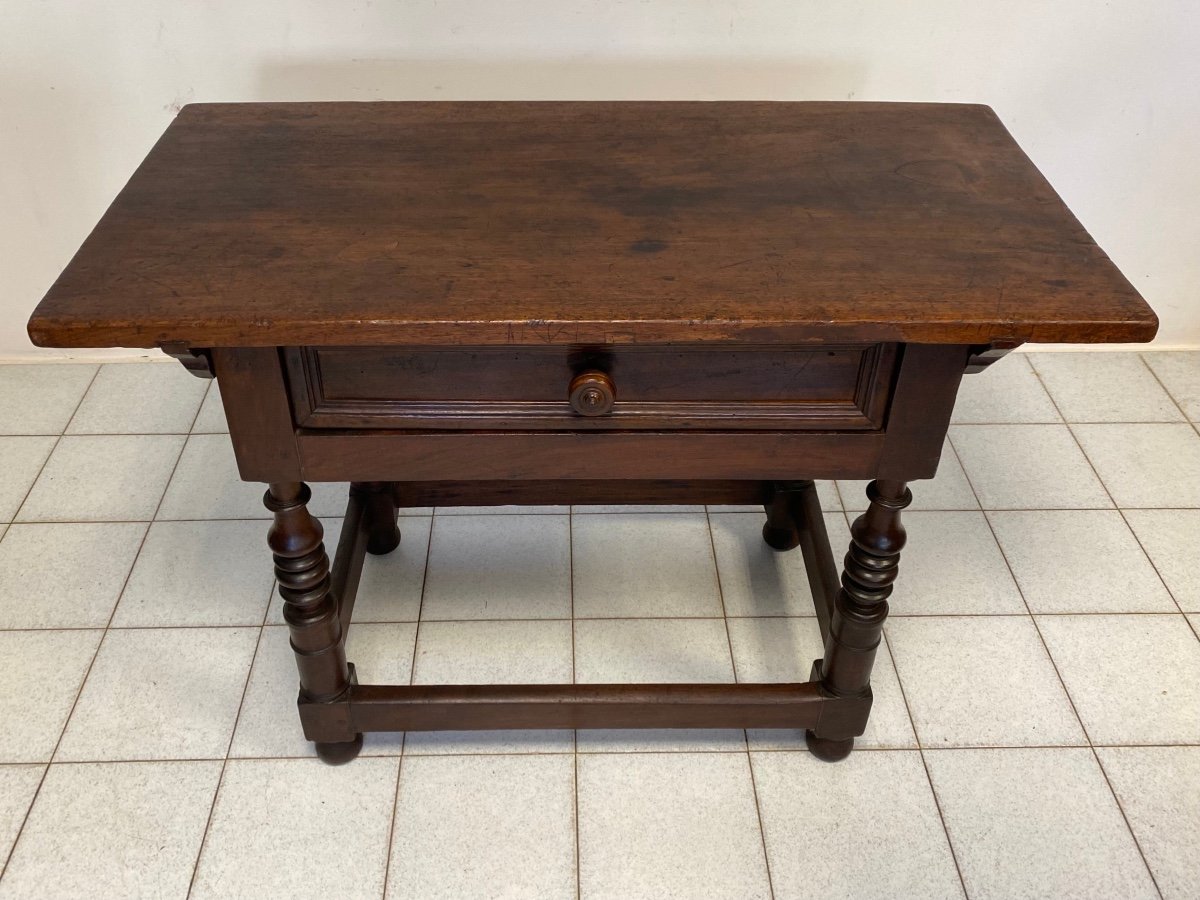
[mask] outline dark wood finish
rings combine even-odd
[[[183,108],[35,311],[28,330],[39,346],[215,346],[643,344],[685,342],[915,342],[983,345],[1003,341],[1139,341],[1153,337],[1155,315],[1062,202],[989,108],[977,105],[843,102],[403,103],[196,104]]]
[[[791,515],[798,524],[799,548],[804,558],[807,578],[822,639],[827,642],[830,632],[832,615],[840,585],[837,568],[833,558],[820,500],[814,485],[802,483],[801,488],[789,494]]]
[[[905,536],[899,515],[912,499],[906,483],[935,475],[961,376],[1027,340],[1095,342],[1150,339],[1157,320],[985,106],[836,103],[385,103],[200,105],[184,108],[32,315],[28,332],[40,346],[160,346],[198,374],[216,373],[242,478],[268,483],[269,541],[300,676],[299,711],[305,734],[329,763],[354,758],[365,730],[551,727],[801,727],[819,758],[842,759],[865,728],[872,700],[870,677]],[[768,510],[764,538],[775,549],[801,548],[825,647],[803,684],[419,686],[360,685],[344,650],[365,556],[398,546],[397,507],[440,504],[633,502],[758,503]],[[871,478],[868,510],[854,522],[840,582],[812,478]],[[304,480],[351,482],[343,530],[331,568]]]
[[[822,638],[828,640],[831,617],[839,587],[837,572],[832,555],[819,497],[812,480],[792,482],[780,482],[770,486],[766,505],[767,520],[763,528],[763,540],[774,550],[785,551],[800,547],[804,558],[806,573]]]
[[[366,549],[371,555],[385,555],[395,549],[401,540],[401,534],[396,522],[398,511],[396,500],[389,483],[383,482],[355,483],[350,490],[362,493],[365,507],[364,518],[369,534],[369,539]]]
[[[212,351],[213,365],[221,387],[221,396],[240,474],[244,480],[269,482],[287,479],[298,480],[301,476],[299,455],[292,412],[288,400],[284,375],[278,351],[268,348],[217,348]]]
[[[367,493],[351,487],[338,543],[331,569],[330,592],[337,605],[339,624],[343,640],[348,633],[358,588],[371,534],[367,512]]]
[[[966,359],[966,348],[958,345],[910,345],[905,346],[890,410],[878,467],[869,477],[912,479],[932,478],[936,473]]]
[[[801,485],[812,486],[812,481],[792,483],[780,483],[772,485],[770,499],[765,505],[767,518],[762,531],[764,541],[773,549],[780,551],[788,551],[800,545],[799,523],[794,515],[792,504],[794,493],[800,490]]]
[[[713,432],[645,433],[512,432],[456,433],[371,431],[326,433],[303,431],[297,437],[303,475],[309,481],[364,480],[499,480],[538,480],[556,478],[661,480],[696,479],[785,479],[796,474],[796,459],[804,460],[805,473],[817,478],[870,478],[879,466],[884,436],[879,433],[763,433]],[[936,468],[936,457],[912,477],[932,477]]]
[[[459,348],[440,350],[405,348],[289,348],[285,353],[297,423],[307,428],[480,429],[538,429],[607,430],[695,428],[750,429],[868,430],[880,428],[896,363],[895,344],[810,347],[664,346],[605,348]],[[584,378],[607,398],[605,403],[582,414],[571,399]]]
[[[765,504],[771,495],[771,486],[769,482],[704,480],[692,481],[589,480],[573,479],[548,481],[468,481],[404,482],[393,484],[393,490],[398,507],[453,506],[492,506],[517,504],[540,505],[681,504]]]
[[[869,507],[851,526],[851,543],[845,559],[840,591],[836,597],[823,659],[819,666],[820,685],[832,696],[870,698],[870,676],[888,610],[887,599],[892,592],[900,556],[906,537],[900,518],[901,511],[911,503],[912,496],[904,481],[872,481],[867,490]],[[851,750],[856,733],[834,727],[819,727],[810,730],[806,737],[810,750],[820,758],[831,760],[843,759]]]
[[[322,539],[324,530],[306,508],[312,492],[301,482],[271,483],[263,501],[275,518],[267,537],[275,563],[275,573],[300,677],[300,699],[302,703],[331,704],[343,698],[351,686],[351,672],[346,659],[344,634],[338,612],[338,602],[331,590],[330,567]],[[353,757],[357,751],[348,746],[331,747],[327,744],[361,744],[361,735],[350,729],[348,719],[325,719],[319,732],[305,734],[317,743],[318,755],[330,762],[341,762]]]
[[[455,685],[451,686],[354,686],[337,708],[320,704],[301,704],[303,722],[319,729],[324,718],[347,714],[354,728],[360,731],[397,731],[534,728],[675,728],[726,727],[863,729],[870,707],[862,698],[836,698],[823,693],[818,682],[760,684]]]
[[[159,346],[163,352],[180,362],[188,372],[197,377],[204,379],[213,379],[214,375],[209,351],[202,349],[194,349],[182,342],[165,342]]]

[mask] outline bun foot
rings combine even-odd
[[[396,549],[401,540],[401,533],[398,527],[393,524],[390,529],[379,531],[372,531],[369,536],[366,551],[372,555],[385,555]]]
[[[762,532],[764,541],[768,546],[777,551],[787,551],[793,549],[799,545],[800,541],[799,531],[793,526],[789,528],[774,526],[768,522],[764,524]]]
[[[318,757],[321,761],[329,765],[342,765],[349,762],[358,756],[363,746],[363,736],[360,732],[353,740],[346,742],[315,742],[314,746]]]
[[[806,745],[812,754],[817,758],[826,762],[835,762],[845,759],[850,753],[853,747],[853,738],[838,740],[821,738],[814,735],[812,731],[805,731],[805,737]]]

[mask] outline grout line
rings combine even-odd
[[[415,624],[412,663],[410,667],[409,686],[414,684],[418,655],[419,635],[423,617],[423,609],[428,577],[428,573],[435,533],[436,520],[431,520],[429,534],[424,562],[420,592],[420,599]]]
[[[581,880],[581,843],[579,823],[579,760],[577,730],[576,729],[575,751],[572,755],[573,769],[573,809],[575,840],[575,892],[576,900],[581,900],[582,885]]]
[[[923,766],[939,818],[964,896],[969,898],[969,894],[955,848],[949,830],[940,798],[935,787],[926,756],[903,684],[899,668],[895,663],[886,632],[882,633],[882,639],[897,678],[897,682],[913,734],[918,754]]]
[[[394,839],[394,833],[399,802],[399,791],[401,784],[403,760],[403,751],[407,738],[407,732],[401,742],[401,753],[396,765],[396,775],[393,793],[393,807],[391,813],[385,861],[385,871],[381,897],[386,899],[389,880]]]
[[[739,675],[728,622],[728,617],[714,536],[712,529],[711,514],[705,504],[705,517],[714,574],[718,592],[734,684],[740,683]],[[741,729],[743,745],[748,768],[762,851],[770,896],[774,900],[775,895],[770,860],[767,849],[760,799],[758,794],[747,729]]]
[[[249,686],[262,643],[263,630],[260,625],[254,650],[248,668],[237,710],[218,777],[211,801],[201,842],[197,850],[186,896],[191,896],[210,829],[218,796],[222,786],[232,747],[240,720]],[[272,587],[272,596],[274,591],[274,581]]]
[[[723,623],[726,634],[729,657],[734,683],[738,683],[737,667],[728,626],[728,620],[723,593],[723,588],[720,576],[720,569],[715,548],[715,539],[712,532],[711,519],[706,509],[705,514],[706,529],[709,539],[709,545],[712,563],[712,570],[717,588],[721,612],[720,619]],[[747,739],[743,728],[743,740]],[[719,617],[706,617],[715,619]]]
[[[165,624],[117,626],[70,625],[0,628],[0,633],[28,633],[78,631],[104,631],[123,632],[196,629],[203,630],[265,628],[277,629],[287,627],[285,623],[264,621],[258,622],[196,624]],[[404,625],[431,624],[464,625],[491,623],[530,623],[573,622],[568,617],[540,618],[470,619],[422,619],[368,620],[355,623],[361,625]],[[1170,610],[1158,611],[1079,611],[1035,612],[1031,615],[1044,619],[1115,616],[1172,617],[1198,615]],[[888,620],[1024,618],[1031,614],[1018,612],[954,613],[935,613],[889,614]],[[625,616],[621,617],[584,617],[573,621],[594,622],[707,621],[721,621],[720,616]],[[726,621],[748,621],[771,620],[804,622],[815,620],[815,615],[764,614],[760,615],[730,615]],[[271,609],[268,604],[266,617]]]
[[[1139,535],[1129,522],[1124,509],[1118,508],[1122,518],[1133,535],[1143,553],[1158,576],[1171,599],[1184,617],[1185,622],[1200,642],[1200,628],[1190,620],[1175,595],[1174,591],[1170,588],[1153,558],[1146,549]],[[1139,354],[1142,363],[1149,371],[1153,377],[1182,415],[1187,423],[1200,435],[1200,428],[1188,418],[1182,407],[1152,367],[1148,364],[1143,356]]]
[[[764,826],[753,763],[753,756],[748,745],[748,736],[746,736],[747,742],[747,748],[746,753],[757,820],[760,833],[760,844],[762,849],[770,896],[774,900],[775,894],[771,864],[766,842]]]
[[[0,881],[7,871],[34,806],[43,786],[50,767],[53,763],[66,730],[103,643],[106,632],[102,632],[88,665],[80,681],[70,708],[64,720],[54,747],[45,763],[41,777],[30,800],[0,872]],[[61,432],[55,440],[47,456],[14,514],[14,519],[18,516],[62,438]],[[92,377],[81,394],[75,408],[63,429],[64,433],[75,416],[99,374],[100,366],[97,365]],[[140,543],[138,551],[135,555],[118,596],[118,602],[142,548]],[[118,603],[114,603],[109,620],[114,612]],[[141,543],[144,543],[146,533],[144,530]]]
[[[729,745],[722,747],[689,747],[681,749],[582,750],[579,757],[692,754],[728,755],[746,753],[740,746]],[[516,757],[535,756],[564,757],[573,755],[571,750],[529,750],[509,751],[490,749],[486,750],[431,752],[427,753],[405,752],[404,759],[424,759],[454,757]],[[1055,744],[962,744],[920,748],[927,753],[944,753],[980,751],[1090,749],[1087,743]],[[214,763],[223,761],[220,757],[165,757],[120,759],[100,758],[57,761],[52,764],[56,767],[128,764],[179,763]],[[1095,747],[1101,749],[1142,750],[1149,749],[1200,749],[1199,742],[1134,744],[1124,743],[1095,743]],[[230,762],[316,761],[316,757],[309,755],[291,755],[277,756],[244,755],[227,757]],[[918,748],[911,746],[856,746],[852,753],[912,753]],[[794,746],[767,746],[753,748],[752,754],[787,753],[811,755],[801,743]],[[0,762],[0,768],[24,768],[50,765],[39,761]],[[361,759],[400,760],[400,752],[392,753],[369,753],[361,755]],[[765,730],[787,732],[795,729],[778,728]]]
[[[576,900],[581,900],[581,848],[579,822],[579,790],[578,786],[579,764],[579,729],[571,729],[572,739],[573,791],[573,819],[575,855],[575,892]],[[571,618],[570,622],[571,644],[571,684],[577,684],[576,663],[575,599],[574,550],[573,520],[574,516],[574,507],[569,505],[567,514],[568,534],[569,591]]]
[[[1087,728],[1045,639],[1039,624],[1029,605],[1024,592],[1016,578],[1009,557],[999,539],[989,518],[985,515],[985,519],[1022,601],[1029,613],[1029,618],[1046,655],[1049,660],[1092,754],[1093,759],[1099,767],[1129,833],[1160,898],[1162,892],[1138,839],[1100,761]],[[1112,498],[1107,486],[1096,470],[1068,422],[1067,430],[1111,502]],[[1049,397],[1056,411],[1061,415],[1061,410],[1035,367],[1031,366],[1037,379]],[[978,500],[978,495],[964,466],[963,472],[968,484]]]
[[[389,881],[396,820],[398,813],[400,788],[409,732],[405,731],[401,737],[400,750],[397,761],[395,787],[393,794],[393,804],[388,835],[388,842],[385,860],[385,873],[382,897],[386,898],[387,887]],[[420,592],[421,592],[410,660],[410,669],[409,684],[412,685],[416,666],[417,641],[420,625],[420,616],[423,605],[430,553],[432,544],[434,522],[431,516],[427,535],[426,550]],[[397,521],[401,518],[397,510]]]
[[[575,623],[576,616],[575,607],[574,543],[573,530],[573,512],[568,514],[568,548],[570,615],[571,628],[572,674],[571,680],[572,684],[576,684],[576,646]],[[576,746],[578,741],[577,729],[574,729]]]
[[[939,512],[1033,512],[1072,511],[1110,511],[1114,508],[1136,511],[1179,511],[1184,512],[1198,510],[1200,506],[1145,506],[1129,505],[1118,507],[1112,506],[1024,507],[918,508],[905,510],[909,515]],[[177,518],[85,519],[41,519],[0,521],[0,525],[76,524],[124,524],[145,522],[167,523],[220,522],[270,522],[270,516],[215,516],[211,517]],[[844,509],[823,509],[824,513],[844,512],[855,515],[866,511],[864,506]],[[758,514],[751,511],[716,512],[717,515],[748,516]],[[401,514],[401,518],[434,518],[430,513]],[[586,513],[577,515],[605,516],[610,515],[626,515],[622,513]],[[343,518],[341,514],[319,516],[324,521]],[[509,516],[515,514],[503,513],[489,513],[479,515],[496,516]],[[663,513],[660,515],[699,515],[699,513]],[[627,515],[654,515],[652,513],[628,513]],[[549,516],[553,514],[536,514]]]
[[[67,428],[75,416],[99,374],[99,365],[83,391],[62,432],[54,436],[54,441],[43,462],[18,505],[12,515],[12,524],[17,524],[21,513],[29,497],[61,441]]]
[[[919,732],[903,683],[899,665],[896,663],[885,628],[881,632],[881,639],[896,677],[898,688],[906,711],[918,754],[922,764],[943,831],[956,871],[964,897],[970,897],[962,870],[945,817],[944,809],[933,780]],[[966,472],[947,432],[944,442],[967,480]],[[848,528],[850,526],[848,510],[845,514]],[[978,504],[978,498],[972,486],[972,492]]]

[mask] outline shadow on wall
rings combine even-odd
[[[796,100],[854,100],[865,81],[867,67],[861,62],[831,59],[798,62],[790,60],[684,59],[669,61],[609,60],[515,61],[480,61],[460,59],[396,60],[367,58],[335,61],[270,60],[260,67],[256,99],[281,101],[318,100],[518,100],[706,100],[731,99]]]

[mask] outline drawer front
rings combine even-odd
[[[297,425],[307,428],[371,429],[624,431],[629,430],[872,430],[881,429],[898,356],[893,343],[805,347],[697,346],[622,346],[613,348],[531,347],[469,347],[446,349],[391,347],[303,347],[284,350]]]

